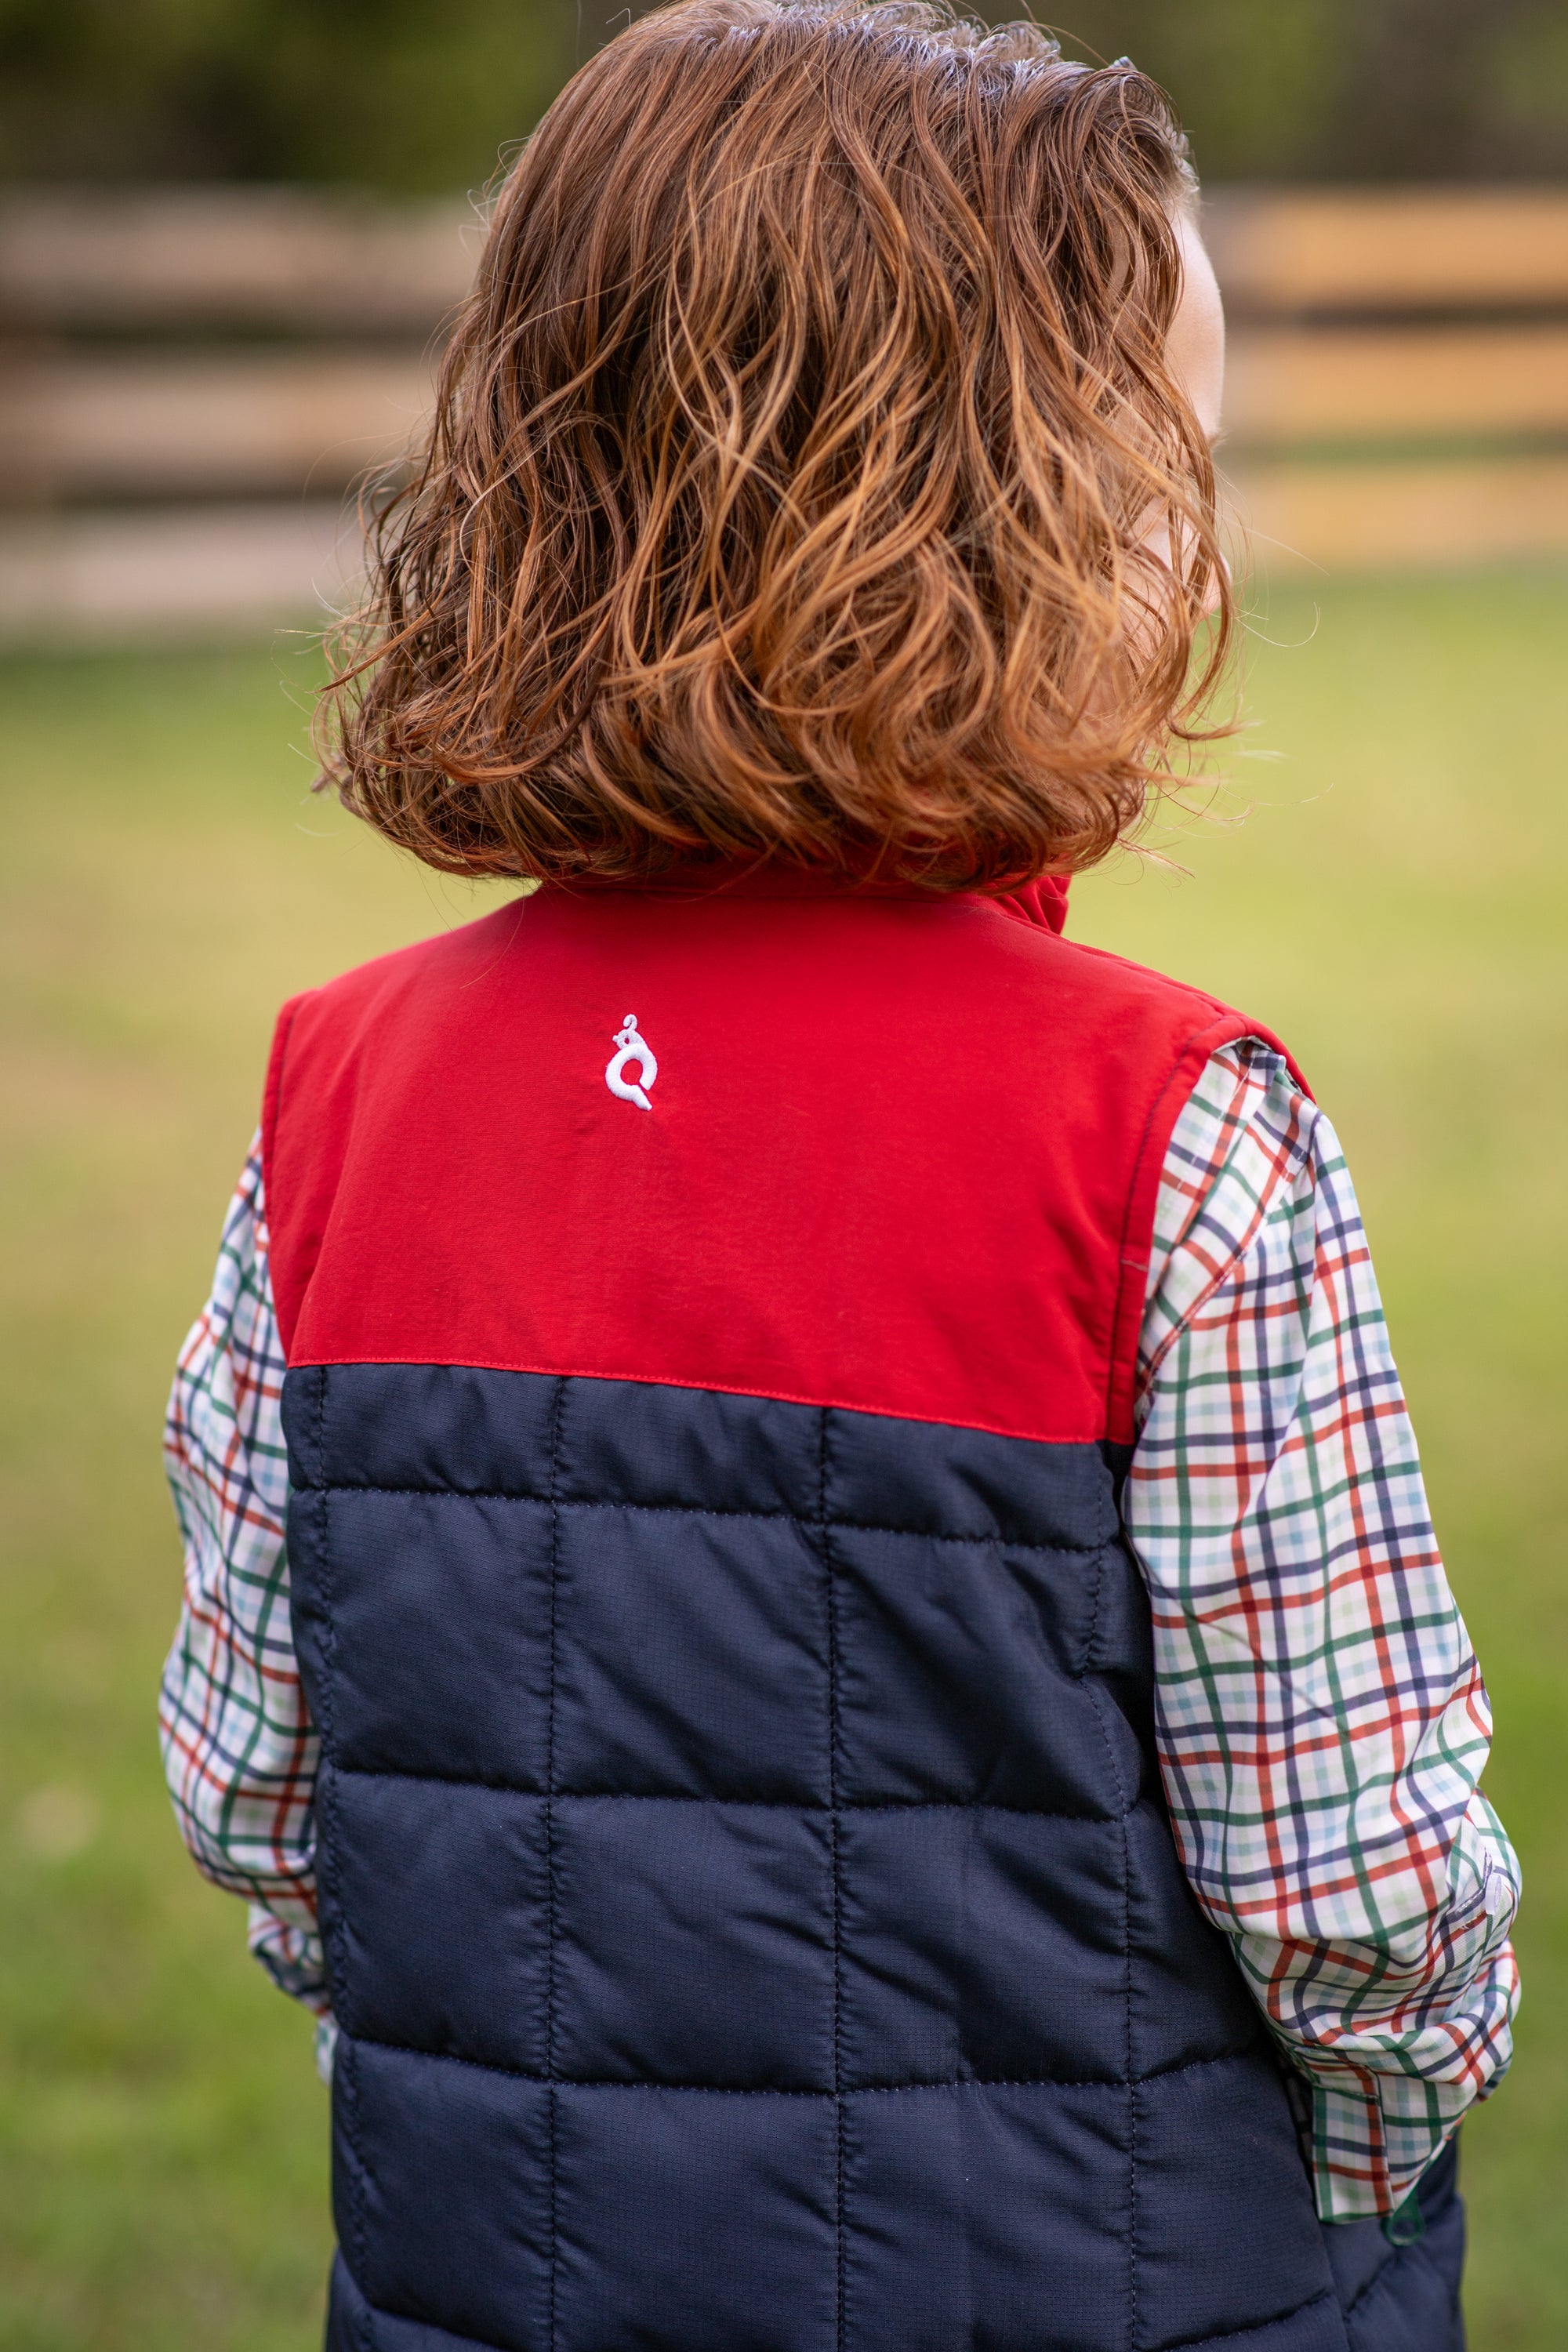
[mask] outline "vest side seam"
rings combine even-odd
[[[1190,1034],[1177,1049],[1163,1081],[1151,1105],[1133,1160],[1118,1252],[1105,1402],[1105,1434],[1112,1443],[1133,1443],[1136,1435],[1133,1414],[1138,1350],[1159,1182],[1170,1138],[1181,1111],[1210,1055],[1223,1045],[1253,1035],[1282,1053],[1280,1043],[1260,1024],[1222,1007],[1215,1017]]]
[[[1298,2304],[1264,2320],[1235,2329],[1208,2334],[1201,2337],[1174,2339],[1157,2348],[1157,2352],[1210,2352],[1210,2347],[1242,2343],[1277,2328],[1287,2322],[1322,2305],[1331,2304],[1339,2308],[1332,2287],[1319,2291]]]
[[[549,2252],[547,2290],[547,2352],[554,2352],[558,2338],[559,2240],[558,2082],[556,2061],[556,1989],[558,1928],[553,1802],[556,1766],[559,1544],[560,1515],[556,1498],[565,1388],[565,1380],[558,1380],[553,1401],[550,1477],[549,1649],[545,1812],[544,1817],[546,1874],[546,1970],[545,2068],[547,2085],[549,2190]]]
[[[355,2249],[361,2278],[368,2278],[367,2228],[364,2211],[363,2163],[357,2126],[358,2083],[357,2055],[351,2040],[344,2087],[344,2133],[353,2159],[354,2176],[351,2197]],[[376,2333],[373,2306],[368,2293],[362,2289],[366,2319],[360,2337],[365,2352],[375,2352]],[[334,2096],[338,2072],[334,2057]]]
[[[1131,1809],[1112,1739],[1105,1721],[1100,1697],[1093,1681],[1086,1675],[1082,1684],[1091,1704],[1105,1748],[1111,1780],[1123,1806],[1121,1820],[1121,1922],[1124,2020],[1124,2083],[1127,2095],[1128,2158],[1128,2232],[1127,2246],[1128,2314],[1127,2352],[1136,2352],[1137,2276],[1136,2223],[1137,2161],[1136,2124],[1137,2089],[1133,2068],[1133,2007],[1134,1992],[1131,1905],[1131,1844],[1126,1818]]]
[[[265,1082],[261,1122],[263,1186],[270,1204],[279,1127],[282,1115],[282,1095],[285,1062],[304,995],[299,995],[285,1003],[277,1019]],[[298,1318],[299,1288],[278,1281],[279,1270],[275,1251],[272,1265],[274,1300],[280,1345],[286,1364]],[[282,1270],[291,1276],[298,1270],[287,1264]]]
[[[1138,2138],[1139,2083],[1133,2066],[1134,1973],[1131,1908],[1132,1854],[1126,1812],[1121,1822],[1126,2064],[1129,2082],[1128,2107],[1129,2155],[1129,2352],[1134,2352],[1138,2343],[1138,2208],[1139,2188]]]
[[[832,2066],[835,2115],[834,2205],[835,2249],[835,2340],[837,2352],[844,2352],[847,2260],[845,2217],[845,2156],[846,2112],[843,2093],[842,2041],[842,1872],[839,1836],[838,1752],[839,1745],[839,1709],[837,1605],[834,1555],[827,1507],[829,1422],[827,1407],[820,1409],[818,1437],[818,1524],[826,1582],[828,1704],[828,1827],[832,1892],[833,1992]]]
[[[336,1691],[338,1643],[331,1518],[331,1491],[322,1489],[320,1549],[322,1604],[323,1664],[321,1731],[323,1755],[328,1764],[322,1823],[332,1844],[340,1843],[340,1825],[334,1782]],[[360,2279],[368,2279],[368,2228],[365,2211],[365,2162],[358,2128],[358,2074],[351,2038],[340,2095],[338,2067],[333,2066],[333,2107],[337,2112],[341,2095],[343,2136],[353,2165],[349,2210]],[[325,1465],[328,1377],[324,1370],[317,1379],[316,1439],[318,1462]],[[342,1977],[347,1940],[338,1937],[339,1963],[331,1972],[334,2011],[341,2017],[344,2005],[352,2005],[352,1994]],[[368,2294],[362,2289],[367,2314],[363,2337],[367,2352],[374,2352],[374,2325]]]
[[[1101,1602],[1105,1579],[1105,1544],[1085,1549],[1092,1549],[1096,1556],[1096,1564],[1093,1596],[1089,1627],[1076,1679],[1082,1683],[1092,1669],[1096,1654]]]
[[[1371,2275],[1343,2308],[1347,2323],[1352,2319],[1359,2309],[1387,2280],[1392,2270],[1407,2257],[1419,2258],[1430,2267],[1446,2286],[1447,2283],[1432,2256],[1428,2246],[1424,2239],[1401,2245],[1389,2245],[1386,2254]]]

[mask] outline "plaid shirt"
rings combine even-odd
[[[1401,2203],[1467,2108],[1507,2067],[1518,1982],[1509,1937],[1518,1897],[1517,1863],[1478,1784],[1489,1751],[1489,1717],[1480,1675],[1442,1570],[1358,1209],[1334,1133],[1273,1052],[1250,1040],[1215,1054],[1178,1122],[1163,1172],[1141,1354],[1141,1426],[1121,1507],[1152,1601],[1159,1753],[1175,1838],[1198,1903],[1225,1934],[1273,2032],[1302,2080],[1319,2212],[1335,2221],[1390,2211]],[[167,1775],[184,1842],[207,1876],[250,1900],[251,1948],[279,1985],[318,2012],[325,2063],[333,2036],[314,1906],[313,1795],[317,1747],[293,1653],[283,1520],[288,1479],[279,1412],[284,1363],[272,1305],[260,1159],[254,1147],[226,1222],[212,1297],[183,1349],[170,1407],[165,1450],[186,1552],[184,1611],[165,1672],[161,1718]]]

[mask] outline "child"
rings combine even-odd
[[[1220,2344],[1271,2352],[1446,2352],[1461,2343],[1453,2131],[1509,2058],[1514,1860],[1477,1785],[1489,1744],[1485,1694],[1438,1560],[1352,1189],[1332,1133],[1279,1043],[1213,999],[1064,939],[1065,881],[1130,832],[1220,671],[1233,612],[1212,513],[1223,329],[1180,136],[1159,93],[1130,66],[1073,67],[1029,26],[985,34],[919,0],[689,0],[633,25],[576,76],[513,168],[448,356],[426,463],[382,536],[369,641],[335,683],[331,772],[348,805],[434,866],[539,881],[496,914],[296,999],[280,1017],[260,1135],[175,1386],[169,1453],[188,1551],[187,1606],[163,1695],[168,1770],[186,1842],[209,1876],[250,1896],[258,1957],[318,2017],[332,2086],[337,2233],[328,2343],[402,2352],[1080,2352]]]

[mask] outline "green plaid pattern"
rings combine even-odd
[[[1165,1161],[1142,1341],[1142,1418],[1122,1510],[1152,1601],[1160,1759],[1179,1851],[1201,1906],[1225,1934],[1282,2047],[1310,2086],[1316,2197],[1325,2220],[1352,2219],[1396,2209],[1469,2105],[1507,2066],[1518,1979],[1508,1938],[1519,1894],[1516,1859],[1478,1783],[1489,1749],[1490,1717],[1476,1659],[1445,1577],[1355,1196],[1333,1130],[1276,1053],[1247,1041],[1215,1055],[1185,1110]]]

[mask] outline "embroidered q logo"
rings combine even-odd
[[[647,1090],[656,1082],[658,1064],[650,1047],[638,1033],[635,1014],[628,1013],[614,1041],[617,1049],[605,1071],[605,1083],[612,1094],[646,1110],[652,1109]],[[623,1073],[631,1061],[639,1064],[640,1083],[629,1083]]]

